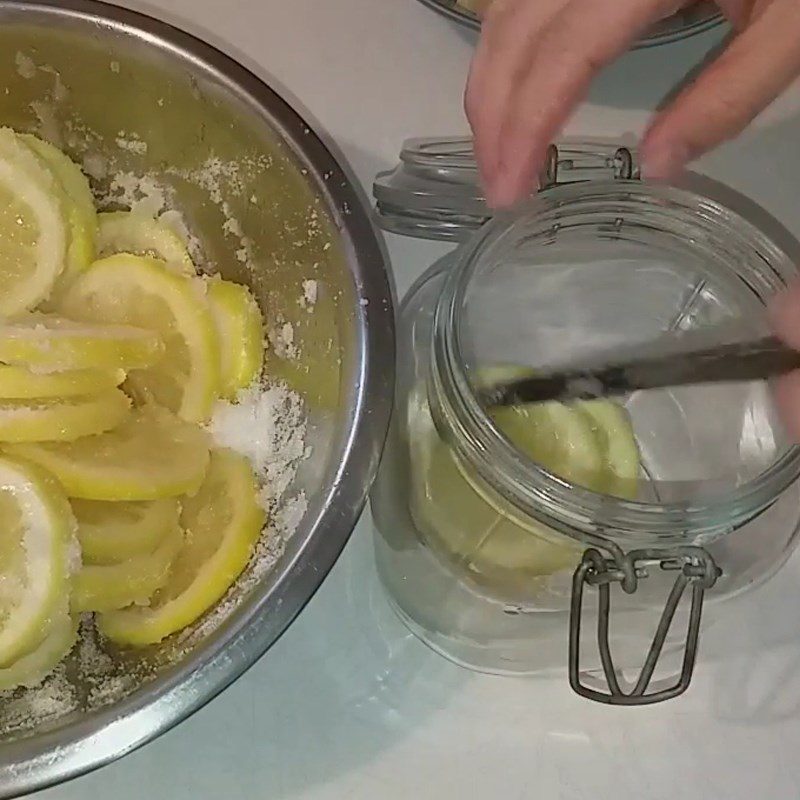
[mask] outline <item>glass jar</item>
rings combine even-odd
[[[481,407],[476,392],[484,382],[516,369],[568,364],[621,346],[649,342],[664,332],[715,326],[727,336],[764,333],[766,301],[795,275],[799,246],[777,223],[748,200],[698,175],[678,187],[639,181],[636,152],[617,143],[585,142],[552,146],[540,193],[522,208],[487,221],[468,139],[410,141],[396,170],[377,177],[378,220],[390,231],[465,242],[431,268],[411,288],[399,311],[396,403],[388,443],[371,497],[379,574],[399,615],[420,638],[452,660],[477,670],[502,673],[537,673],[568,668],[572,688],[587,698],[627,706],[668,699],[688,688],[695,659],[704,599],[721,600],[752,588],[775,573],[793,549],[800,520],[800,453],[782,429],[765,382],[695,386],[636,392],[615,402],[517,408],[504,418]]]

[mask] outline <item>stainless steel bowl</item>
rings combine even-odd
[[[385,259],[354,181],[302,117],[254,74],[204,42],[151,18],[89,0],[42,0],[35,2],[0,0],[0,124],[42,133],[58,141],[95,174],[98,191],[108,197],[113,178],[118,192],[131,191],[133,176],[147,175],[168,193],[199,239],[208,268],[252,285],[270,327],[292,326],[297,359],[268,353],[268,369],[304,396],[312,454],[301,466],[292,492],[305,490],[309,506],[294,535],[284,542],[274,530],[265,550],[277,560],[270,570],[251,571],[225,603],[226,613],[205,620],[194,631],[140,654],[117,652],[94,640],[75,652],[57,686],[0,696],[0,796],[8,797],[58,782],[113,760],[178,723],[226,687],[270,647],[314,593],[342,549],[360,513],[379,458],[390,411],[394,362],[393,309]],[[318,298],[312,314],[302,305],[304,279],[317,280]]]
[[[701,0],[662,21],[645,37],[636,44],[635,49],[637,49],[674,42],[710,29],[721,23],[723,19],[716,4],[708,0]],[[458,4],[457,0],[420,0],[426,5],[460,23],[477,30],[480,26],[480,20],[477,15]]]

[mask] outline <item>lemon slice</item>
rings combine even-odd
[[[139,211],[127,212],[103,212],[99,217],[98,256],[103,257],[124,253],[153,257],[164,261],[169,269],[175,273],[193,277],[196,273],[194,265],[185,245],[177,234],[161,221]]]
[[[0,666],[6,667],[38,646],[48,634],[59,607],[69,592],[69,561],[75,533],[75,521],[62,489],[50,475],[35,465],[3,456],[0,460],[0,606]]]
[[[628,413],[624,408],[609,400],[597,400],[577,404],[577,408],[590,417],[595,432],[600,438],[605,460],[610,472],[608,485],[604,488],[607,493],[624,499],[633,500],[637,497],[640,465],[640,454]]]
[[[97,565],[86,563],[74,578],[71,605],[73,612],[106,612],[122,609],[133,604],[145,604],[168,580],[171,566],[183,543],[183,532],[177,524],[165,532],[163,540],[153,552],[135,556],[114,564]]]
[[[67,397],[100,393],[118,386],[125,380],[126,373],[122,370],[102,369],[69,370],[64,372],[38,373],[22,367],[0,364],[0,399],[25,399]]]
[[[410,452],[415,468],[412,472],[411,514],[417,527],[452,558],[476,572],[491,575],[498,573],[509,583],[516,578],[523,582],[532,577],[552,574],[573,565],[577,559],[577,547],[535,520],[523,514],[481,481],[439,437],[424,400],[418,398],[409,410]],[[604,472],[600,445],[586,417],[557,403],[498,410],[493,417],[497,426],[523,453],[549,470],[569,480],[602,480]]]
[[[97,234],[97,214],[88,180],[79,167],[63,152],[49,143],[29,134],[19,134],[22,140],[43,162],[61,186],[66,199],[66,213],[69,229],[69,241],[66,256],[66,268],[59,278],[54,292],[58,294],[61,286],[72,280],[94,260]]]
[[[164,346],[155,332],[125,325],[104,325],[75,322],[55,315],[33,313],[0,323],[0,362],[12,365],[25,366],[38,372],[51,372],[91,368],[114,369],[145,368],[153,365],[163,357]]]
[[[516,448],[530,459],[554,474],[575,484],[598,491],[604,490],[608,474],[608,467],[604,459],[604,443],[600,442],[592,424],[576,407],[564,405],[556,402],[499,408],[493,411],[491,416],[497,426]]]
[[[30,688],[39,685],[53,669],[71,650],[77,639],[78,622],[69,616],[64,602],[64,608],[57,612],[43,640],[30,652],[22,656],[8,666],[0,668],[0,692],[22,686]]]
[[[168,581],[154,596],[149,606],[132,608],[101,615],[97,621],[101,632],[120,644],[142,646],[157,642],[192,623],[222,598],[246,566],[265,520],[265,515],[257,501],[257,487],[248,460],[231,451],[213,451],[206,479],[198,493],[183,500],[182,524],[186,533],[184,544],[173,564]]]
[[[0,400],[0,442],[68,442],[89,435],[98,434],[116,427],[128,415],[131,400],[121,390],[114,388],[100,394],[65,398],[54,398],[31,400]]]
[[[58,277],[64,267],[69,237],[63,191],[57,181],[39,158],[9,128],[0,128],[0,315],[13,315],[35,306],[49,296]]]
[[[160,500],[141,502],[109,502],[73,499],[71,505],[78,524],[78,536],[85,562],[94,565],[114,564],[127,559],[152,553],[170,530],[177,527],[180,509],[177,499],[170,498]]]
[[[221,395],[229,399],[235,399],[239,391],[251,385],[260,373],[264,355],[264,336],[262,319],[259,307],[249,289],[245,286],[217,278],[207,280],[207,296],[221,346]]]
[[[62,303],[62,311],[71,318],[108,323],[122,323],[152,330],[159,335],[165,346],[165,357],[150,369],[129,372],[129,383],[139,397],[150,398],[172,410],[188,421],[199,422],[208,418],[219,387],[219,345],[211,316],[204,299],[191,280],[170,273],[162,261],[123,253],[97,261],[73,284]]]
[[[5,446],[7,450],[39,464],[57,477],[70,497],[112,501],[149,500],[171,497],[196,491],[203,480],[208,462],[208,434],[198,426],[184,422],[165,409],[157,407],[146,407],[134,411],[113,431],[68,442],[17,444]]]

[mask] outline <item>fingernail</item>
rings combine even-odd
[[[667,180],[675,177],[679,174],[689,161],[689,151],[685,146],[675,143],[647,147],[643,155],[642,172],[643,177],[648,179]]]

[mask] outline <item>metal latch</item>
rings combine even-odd
[[[540,190],[563,184],[588,181],[619,180],[634,180],[640,178],[639,158],[635,148],[599,140],[588,140],[572,141],[567,139],[558,144],[551,144],[548,149],[544,166],[539,177]]]
[[[673,698],[684,693],[690,684],[695,664],[703,603],[705,592],[713,587],[722,573],[709,553],[700,547],[679,547],[667,550],[635,550],[625,554],[612,545],[609,549],[612,557],[606,557],[596,548],[587,549],[573,577],[569,637],[569,679],[573,690],[583,697],[606,704],[628,706],[652,704]],[[668,598],[642,669],[632,689],[626,692],[621,686],[609,644],[609,622],[611,610],[611,584],[618,583],[626,594],[635,593],[641,580],[649,574],[643,565],[657,563],[661,569],[678,573]],[[691,587],[691,601],[688,626],[681,670],[674,683],[661,690],[647,693],[677,609],[687,587]],[[580,658],[581,628],[584,594],[586,584],[597,587],[599,594],[597,629],[597,643],[608,692],[603,692],[585,685],[582,681]]]

